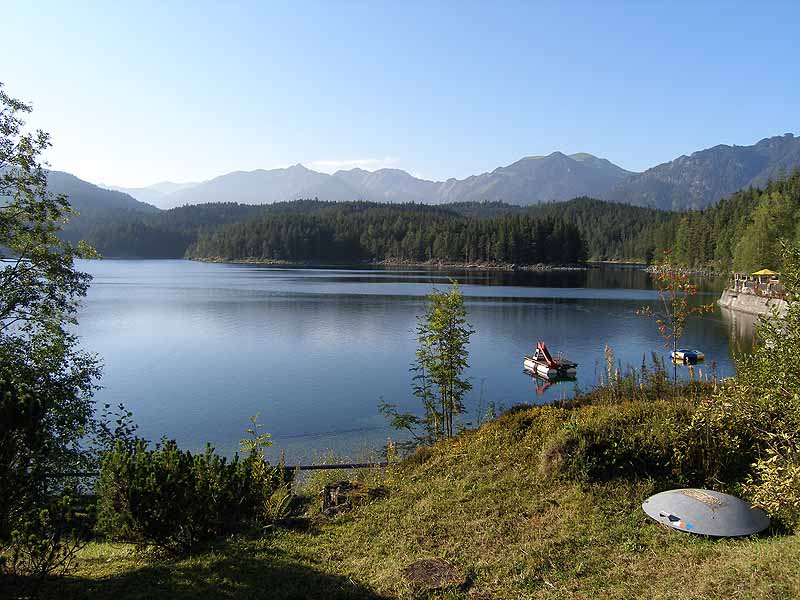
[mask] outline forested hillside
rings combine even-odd
[[[68,173],[56,171],[49,171],[47,185],[50,192],[54,194],[65,194],[69,199],[70,204],[75,213],[61,233],[63,239],[74,242],[87,237],[90,230],[98,226],[136,221],[159,212],[156,207],[136,200],[127,194],[102,188],[80,179]]]
[[[650,262],[657,247],[662,248],[673,239],[670,226],[674,221],[676,213],[604,201],[583,197],[564,202],[542,204],[535,207],[523,207],[497,202],[467,202],[444,205],[449,209],[465,216],[483,218],[514,214],[524,214],[553,219],[562,219],[576,225],[586,243],[590,260],[633,261]]]
[[[781,266],[780,251],[780,240],[800,241],[800,170],[795,170],[792,174],[768,183],[763,189],[749,188],[736,193],[706,211],[694,211],[676,215],[672,231],[660,232],[659,248],[673,248],[676,261],[687,266],[711,266],[721,271],[731,270],[750,271],[766,267],[779,270]]]
[[[98,213],[88,222],[68,230],[69,239],[84,238],[108,257],[177,258],[187,256],[237,259],[246,258],[313,261],[384,260],[534,263],[539,262],[569,263],[578,260],[650,261],[664,250],[673,250],[675,261],[686,266],[745,271],[765,267],[780,269],[779,239],[800,239],[800,170],[767,184],[763,189],[749,188],[736,193],[704,211],[677,213],[586,198],[526,207],[497,202],[465,202],[437,205],[301,200],[258,206],[233,203],[214,203],[179,207],[167,211]]]
[[[578,228],[564,219],[542,218],[528,214],[515,214],[486,219],[465,217],[442,209],[412,204],[394,206],[355,202],[325,206],[315,214],[268,214],[244,223],[232,224],[201,235],[187,254],[193,258],[252,259],[330,261],[394,260],[420,262],[435,260],[464,262],[543,263],[569,264],[583,262],[588,256],[588,250]]]
[[[180,258],[203,232],[203,244],[192,249],[192,255],[225,256],[232,236],[246,235],[253,257],[270,257],[263,254],[264,240],[260,251],[255,253],[255,226],[251,223],[217,232],[220,226],[271,217],[267,237],[313,235],[321,236],[318,241],[296,242],[301,245],[322,244],[315,258],[281,260],[362,260],[392,258],[407,260],[430,260],[526,262],[530,260],[550,262],[546,252],[559,254],[558,236],[543,242],[533,230],[522,234],[519,230],[545,220],[554,229],[556,222],[573,223],[585,245],[588,258],[595,260],[645,260],[653,254],[659,225],[670,222],[675,217],[670,213],[583,198],[566,202],[524,207],[497,202],[485,203],[460,203],[437,206],[416,204],[338,203],[315,200],[302,200],[259,206],[225,203],[194,205],[93,226],[85,230],[84,238],[107,257]],[[346,217],[350,220],[349,228],[365,227],[366,231],[344,233],[340,225],[334,238],[326,239],[330,221]],[[355,238],[366,243],[356,252],[342,240]],[[456,239],[467,221],[477,221],[463,232],[471,236],[469,242]],[[376,226],[372,219],[383,219],[392,214],[393,227]],[[509,226],[503,235],[486,233],[486,228]],[[524,245],[536,240],[543,247],[526,249]],[[302,221],[307,229],[314,222],[313,231],[296,227]],[[277,247],[268,243],[268,252],[278,252]],[[382,241],[376,238],[384,233],[387,237]],[[310,219],[289,218],[301,216],[314,217]],[[477,225],[483,221],[494,221],[490,224]],[[238,250],[230,256],[240,257]],[[459,251],[453,244],[462,244]],[[469,252],[467,245],[476,246]]]
[[[263,207],[230,203],[212,203],[208,204],[186,206],[147,215],[128,216],[107,222],[92,223],[79,229],[83,238],[104,256],[118,258],[183,258],[187,248],[197,239],[200,231],[217,227],[223,224],[247,220],[263,211]]]
[[[750,187],[761,187],[800,166],[800,138],[788,133],[784,135],[766,138],[751,146],[719,145],[684,156],[631,176],[607,192],[597,191],[600,197],[613,201],[679,211],[691,209],[704,209],[740,190]]]

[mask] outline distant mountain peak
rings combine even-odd
[[[789,172],[800,165],[800,140],[791,133],[762,139],[751,146],[742,146],[721,144],[685,155],[651,168],[626,180],[607,192],[604,196],[608,200],[672,210],[703,209],[743,188],[763,186],[782,172]]]
[[[329,174],[317,172],[299,163],[283,168],[229,173],[198,184],[173,184],[166,181],[140,190],[115,188],[163,208],[210,202],[234,202],[256,204],[315,197],[335,201],[363,199],[379,202],[406,202],[441,203],[483,201],[497,201],[525,205],[589,196],[666,209],[702,208],[748,185],[763,185],[769,179],[800,165],[800,139],[792,133],[763,139],[751,146],[719,145],[682,156],[641,173],[630,172],[604,158],[585,152],[569,154],[559,151],[544,155],[526,156],[513,163],[461,179],[450,178],[444,181],[434,181],[418,178],[398,168],[385,168],[369,171],[358,167]],[[174,191],[152,189],[160,186],[182,186]]]

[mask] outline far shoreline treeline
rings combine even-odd
[[[664,251],[671,248],[675,265],[719,272],[781,267],[779,239],[800,240],[800,169],[761,188],[747,188],[704,210],[678,213],[587,198],[522,207],[498,202],[469,202],[440,205],[300,200],[264,205],[217,203],[185,206],[151,214],[129,212],[97,219],[87,210],[65,228],[64,237],[70,241],[85,240],[108,258],[186,258],[209,260],[331,264],[446,265],[507,268],[537,265],[572,265],[590,261],[650,263]]]
[[[563,218],[512,214],[482,219],[416,205],[377,205],[356,202],[326,205],[311,214],[270,214],[244,222],[222,226],[211,232],[203,232],[187,252],[188,258],[220,257],[228,260],[249,259],[362,261],[405,261],[421,263],[433,261],[521,264],[580,264],[588,258],[588,248],[576,225]]]

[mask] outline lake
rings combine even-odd
[[[82,347],[99,354],[105,364],[97,403],[124,403],[134,414],[141,436],[157,442],[163,435],[177,440],[183,448],[197,450],[209,442],[226,455],[234,453],[252,414],[260,413],[264,429],[274,436],[273,456],[283,450],[290,464],[318,459],[328,451],[354,459],[400,435],[388,429],[377,408],[381,398],[406,410],[417,410],[409,369],[414,357],[416,316],[424,311],[425,297],[434,287],[447,288],[450,277],[459,280],[473,328],[468,373],[474,385],[463,421],[473,423],[492,401],[498,407],[548,402],[591,388],[605,368],[604,347],[609,344],[619,362],[637,366],[654,350],[664,357],[668,354],[652,320],[634,314],[637,308],[658,300],[646,273],[636,268],[608,268],[561,272],[519,272],[370,268],[282,268],[248,265],[203,263],[180,260],[82,260],[78,267],[95,277],[79,314]],[[733,375],[732,348],[747,348],[753,323],[717,311],[691,320],[681,346],[701,348],[707,355],[706,373],[714,362],[718,377]],[[539,339],[579,364],[577,381],[560,383],[546,388],[522,371],[522,355],[530,352]],[[698,300],[709,303],[719,298],[719,283],[703,285]]]

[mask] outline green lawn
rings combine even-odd
[[[664,487],[650,479],[617,477],[594,483],[542,475],[542,427],[535,418],[538,408],[501,418],[376,476],[388,488],[388,495],[331,521],[317,516],[305,530],[280,529],[264,537],[243,535],[220,541],[185,559],[164,559],[137,551],[131,546],[94,543],[83,550],[74,576],[45,585],[43,598],[235,598],[328,598],[425,597],[425,593],[406,582],[401,570],[418,559],[441,557],[455,564],[467,576],[463,587],[436,592],[436,598],[800,598],[800,543],[797,536],[775,531],[758,538],[716,541],[664,529],[646,517],[639,506],[646,497]]]

